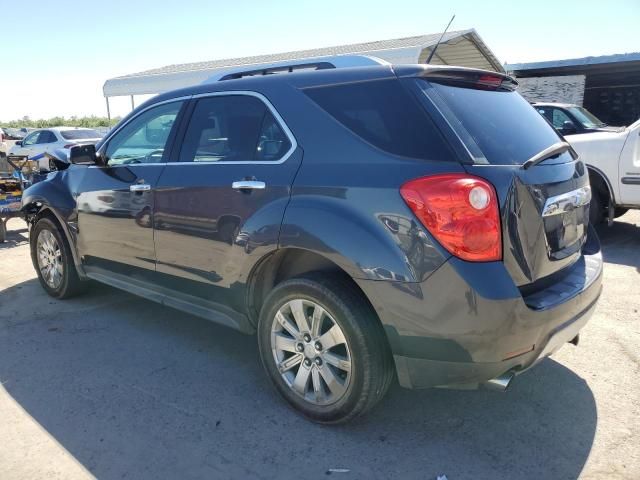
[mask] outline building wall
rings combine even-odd
[[[585,75],[569,75],[567,76],[533,77],[517,79],[519,84],[518,91],[527,101],[570,103],[579,105],[583,105],[585,86]]]

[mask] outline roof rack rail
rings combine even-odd
[[[241,67],[222,70],[201,83],[205,84],[232,79],[237,79],[247,77],[268,75],[284,73],[291,73],[295,71],[306,70],[316,70],[381,65],[390,65],[386,61],[376,57],[363,55],[339,55],[335,56],[304,58],[277,62],[248,65]]]

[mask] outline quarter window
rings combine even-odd
[[[439,132],[418,103],[403,87],[398,80],[378,80],[368,82],[352,83],[308,88],[303,90],[312,100],[344,126],[369,143],[382,150],[396,155],[429,160],[447,161],[452,159],[452,155]]]
[[[136,117],[128,123],[110,139],[106,151],[106,155],[109,165],[119,165],[147,163],[159,163],[163,161],[166,145],[172,129],[183,102],[173,102],[155,107],[148,110]]]
[[[198,100],[186,132],[179,160],[185,162],[252,161],[276,161],[282,159],[291,147],[291,142],[264,102],[254,96],[244,95],[230,95],[226,96],[214,96]]]

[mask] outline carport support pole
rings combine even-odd
[[[109,121],[111,120],[110,113],[109,97],[107,95],[105,98],[106,102],[107,112],[108,119]]]

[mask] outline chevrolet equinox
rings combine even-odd
[[[456,67],[378,65],[342,68],[324,62],[293,68],[234,73],[204,84],[160,94],[135,109],[96,145],[72,147],[67,163],[24,192],[22,210],[30,226],[31,257],[41,285],[48,294],[60,300],[79,293],[90,279],[248,333],[256,333],[261,360],[271,382],[288,403],[315,422],[342,423],[369,410],[384,396],[395,376],[402,387],[505,388],[514,376],[525,371],[569,341],[577,344],[579,331],[590,318],[601,290],[602,260],[599,241],[589,222],[590,189],[586,167],[562,137],[516,91],[517,82],[508,76],[493,72]]]

